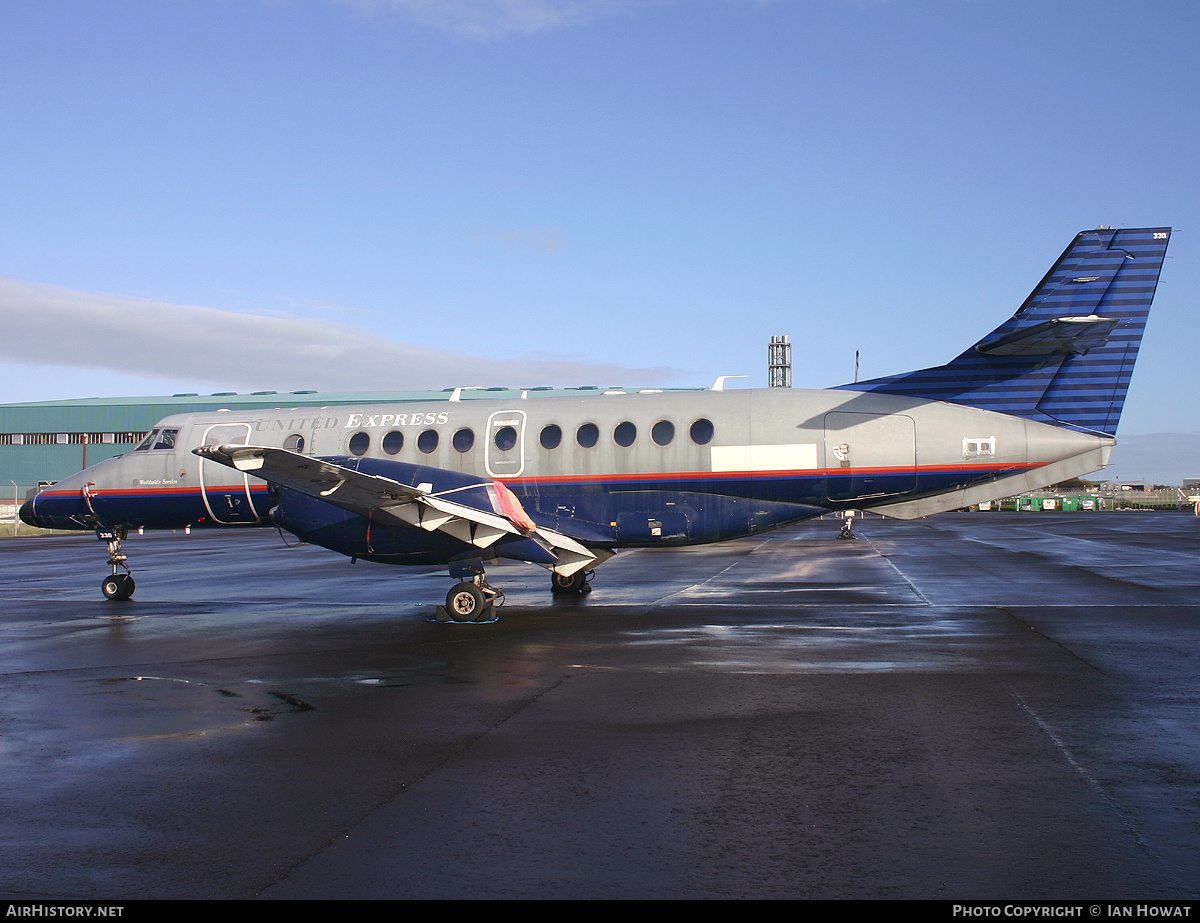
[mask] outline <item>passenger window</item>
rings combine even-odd
[[[675,426],[669,421],[663,420],[654,424],[652,431],[652,438],[655,443],[660,446],[667,446],[673,441],[675,433]]]
[[[423,431],[418,437],[417,446],[422,453],[429,454],[433,452],[437,449],[439,442],[439,436],[437,431],[432,429]]]
[[[302,453],[304,448],[305,442],[304,437],[299,434],[292,434],[285,439],[282,447],[286,450],[298,453]]]
[[[403,433],[397,430],[393,430],[385,434],[381,442],[381,446],[384,452],[389,455],[396,455],[403,449],[404,439]]]
[[[711,421],[702,418],[693,422],[690,428],[690,435],[693,442],[698,445],[707,445],[712,439],[714,435],[714,427]]]
[[[473,447],[474,441],[474,434],[472,430],[468,428],[463,428],[456,431],[452,438],[453,447],[460,453],[464,453],[468,451]]]
[[[542,429],[539,437],[539,441],[542,447],[546,449],[552,449],[556,448],[560,445],[562,437],[562,429],[557,425],[553,424],[549,424]]]
[[[628,447],[632,445],[636,439],[637,432],[636,427],[633,423],[626,421],[617,425],[613,434],[614,441],[619,445],[623,447]]]
[[[494,443],[497,448],[502,451],[509,451],[515,447],[517,440],[516,430],[511,426],[503,426],[495,431],[493,438]]]
[[[360,457],[366,454],[370,445],[370,438],[367,433],[360,431],[352,435],[348,444],[349,451],[354,455]]]
[[[586,448],[590,448],[595,446],[598,440],[599,432],[598,427],[592,423],[585,423],[580,426],[577,431],[577,441],[580,446]]]

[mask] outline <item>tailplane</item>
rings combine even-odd
[[[1125,229],[1099,228],[1078,235],[1012,318],[946,365],[873,380],[841,385],[840,389],[882,392],[956,403],[1114,436],[1172,229]]]

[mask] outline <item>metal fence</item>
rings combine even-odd
[[[0,498],[0,527],[4,527],[4,533],[20,534],[22,529],[30,532],[35,531],[22,523],[18,515],[20,507],[28,497],[33,496],[38,489],[38,485],[22,485],[10,480],[8,487]]]

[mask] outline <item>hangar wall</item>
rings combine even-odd
[[[11,496],[14,491],[22,498],[41,483],[54,482],[102,460],[130,451],[159,420],[171,414],[221,409],[240,410],[450,399],[450,392],[299,392],[214,393],[210,395],[188,394],[157,396],[76,399],[59,401],[0,404],[0,495]]]

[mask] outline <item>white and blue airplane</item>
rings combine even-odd
[[[1013,316],[945,365],[823,390],[765,389],[606,394],[601,396],[448,401],[266,411],[212,411],[168,416],[133,450],[58,482],[22,505],[23,522],[50,529],[94,530],[108,544],[110,572],[101,585],[106,598],[128,599],[135,587],[121,543],[132,529],[273,526],[344,555],[387,564],[447,564],[455,581],[440,617],[457,621],[486,621],[500,593],[484,577],[484,562],[501,557],[544,566],[556,593],[585,593],[595,568],[621,548],[690,545],[736,538],[830,512],[869,510],[897,518],[914,518],[1053,484],[1106,466],[1172,229],[1100,229],[1080,232]]]

